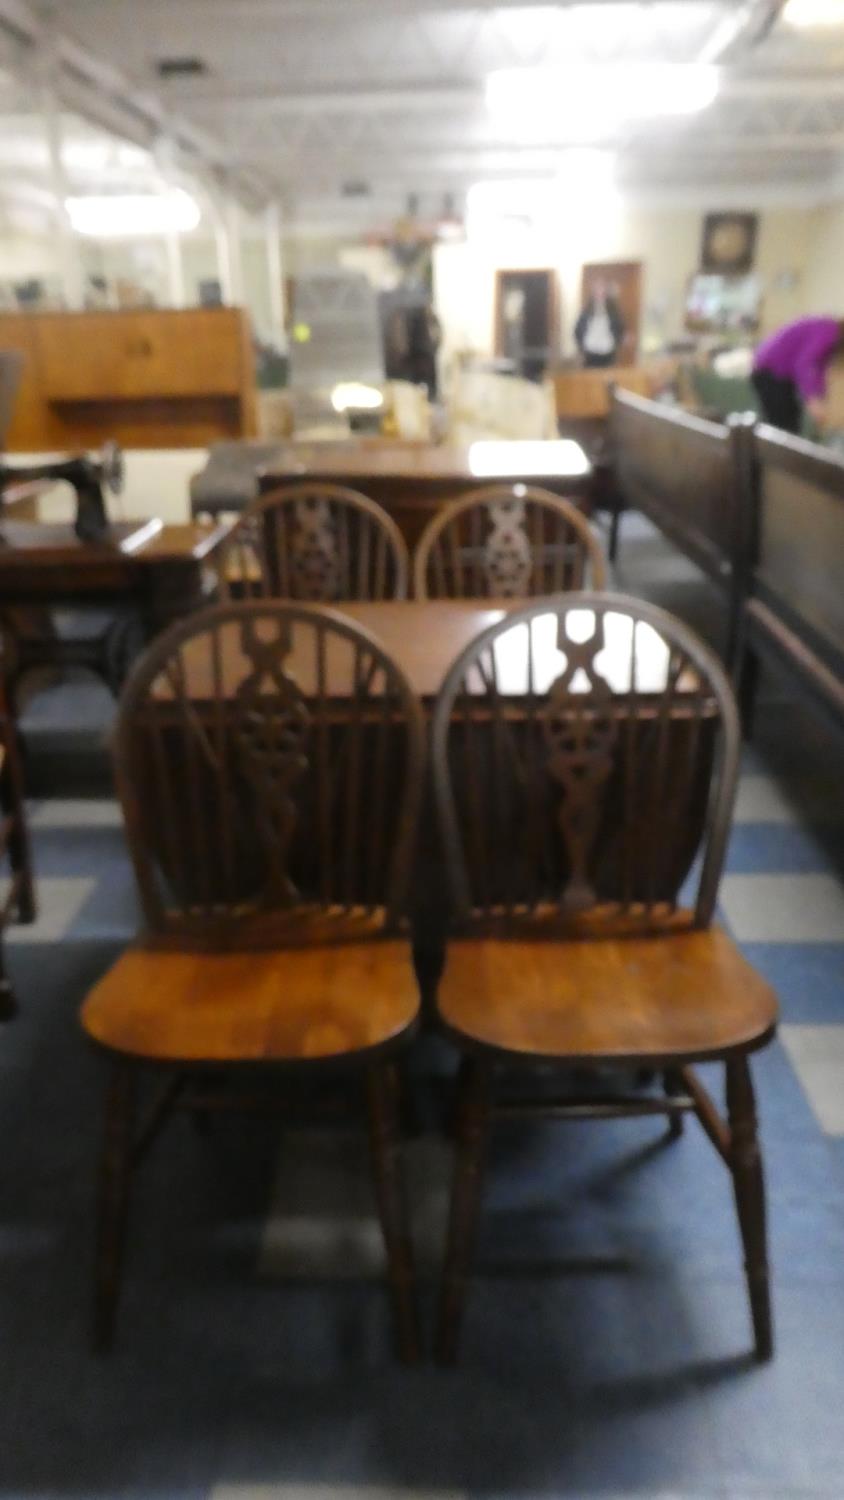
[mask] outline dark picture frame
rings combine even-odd
[[[700,262],[700,270],[707,273],[730,275],[745,274],[753,269],[758,231],[758,214],[745,212],[719,212],[708,214],[704,217]]]

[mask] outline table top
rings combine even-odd
[[[143,564],[186,558],[200,562],[214,552],[231,529],[232,522],[195,522],[164,526],[159,519],[152,519],[115,522],[110,540],[96,543],[79,541],[71,524],[8,521],[0,525],[0,571],[33,566],[79,568],[100,562],[133,561]]]
[[[343,604],[334,608],[370,633],[401,668],[414,691],[427,701],[436,696],[453,661],[478,634],[527,601],[436,601],[397,601]],[[615,693],[630,691],[632,622],[622,615],[611,614],[605,618],[605,650],[596,658],[599,670]],[[659,694],[666,684],[669,650],[651,626],[641,623],[637,626],[635,667],[637,692]],[[527,692],[526,629],[522,624],[499,638],[495,649],[501,695],[517,697]],[[563,669],[564,659],[556,645],[556,616],[550,613],[539,618],[534,628],[534,687],[539,693],[546,691]],[[325,667],[327,696],[337,699],[351,696],[354,673],[353,649],[343,638],[335,638],[327,646]],[[212,697],[213,665],[211,654],[200,639],[184,648],[185,686],[191,699],[202,700]],[[296,631],[286,667],[307,696],[316,689],[313,652],[306,648],[297,651]],[[224,691],[229,668],[232,685],[243,673],[236,625],[229,626],[222,642]],[[591,611],[577,612],[578,634],[588,638],[595,619]],[[698,685],[692,677],[677,684],[681,693]]]
[[[401,479],[419,481],[480,481],[549,479],[583,481],[591,475],[590,463],[582,447],[572,439],[551,440],[483,440],[464,447],[378,441],[280,444],[271,464],[264,471],[264,479],[288,480],[316,477],[327,479]]]

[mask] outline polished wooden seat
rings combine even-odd
[[[427,524],[414,553],[414,589],[416,599],[532,597],[585,587],[604,588],[607,579],[604,553],[584,514],[572,502],[536,486],[496,484],[474,490],[449,504]]]
[[[400,599],[406,598],[409,565],[406,544],[395,522],[380,505],[354,489],[322,481],[310,481],[276,488],[264,494],[244,511],[233,529],[219,567],[222,594],[234,598],[285,598],[330,604],[338,601]]]
[[[280,1062],[335,1058],[384,1047],[400,1040],[416,1020],[419,1001],[408,945],[404,940],[360,943],[266,952],[202,953],[135,948],[128,951],[89,994],[81,1015],[88,1037],[111,1051],[170,1064]]]
[[[771,1037],[778,1013],[774,993],[721,930],[674,930],[663,936],[554,941],[483,938],[451,941],[438,993],[439,1016],[459,1041],[526,1058],[554,1058],[579,1063],[680,1063],[706,1060],[760,1046]]]
[[[771,1040],[777,1020],[776,998],[723,932],[711,927],[735,792],[739,746],[738,715],[730,687],[718,659],[685,625],[655,607],[620,595],[571,593],[513,610],[462,650],[442,687],[432,722],[434,776],[451,888],[455,935],[449,944],[436,1002],[441,1023],[463,1052],[449,1241],[441,1291],[437,1346],[442,1361],[455,1358],[478,1213],[487,1136],[497,1115],[549,1114],[558,1119],[663,1114],[677,1137],[685,1112],[693,1112],[731,1172],[744,1248],[756,1354],[767,1359],[774,1348],[768,1282],[763,1178],[748,1054]],[[724,1066],[728,1118],[723,1119],[691,1064],[719,1060]],[[633,1078],[652,1069],[657,1083],[649,1089],[601,1092],[602,1080],[626,1069]],[[566,1089],[573,1068],[593,1076],[593,1090]],[[556,1070],[562,1092],[549,1094],[548,1075]],[[548,661],[548,641],[556,639],[557,663]],[[689,910],[680,906],[680,892],[692,889]],[[646,641],[650,668],[640,670]]]
[[[405,677],[376,641],[352,621],[315,606],[251,600],[200,612],[159,638],[137,665],[121,697],[115,739],[115,771],[145,922],[145,933],[93,989],[82,1006],[81,1025],[110,1061],[96,1264],[94,1338],[99,1349],[111,1343],[119,1288],[130,1173],[177,1104],[201,1114],[220,1105],[214,1075],[233,1072],[242,1082],[226,1094],[226,1107],[280,1107],[296,1077],[331,1082],[342,1071],[358,1076],[367,1099],[372,1167],[385,1243],[399,1352],[408,1361],[419,1353],[410,1242],[404,1206],[398,1136],[398,1050],[411,1036],[419,1007],[405,916],[424,761],[423,712]],[[164,1087],[145,1124],[134,1125],[140,1073],[160,1072]],[[259,1094],[241,1099],[243,1074],[260,1082]],[[339,699],[328,666],[345,688]]]

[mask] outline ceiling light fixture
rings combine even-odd
[[[98,238],[130,238],[185,233],[196,228],[201,218],[199,205],[191,195],[182,189],[174,189],[159,193],[91,195],[66,198],[65,205],[73,230],[83,235]]]
[[[787,0],[781,17],[787,24],[796,28],[829,27],[844,24],[844,0]]]
[[[487,76],[486,97],[489,110],[513,131],[541,132],[549,138],[593,139],[605,136],[622,121],[695,114],[712,104],[719,90],[719,71],[713,64],[631,63],[599,65],[591,64],[497,70]]]

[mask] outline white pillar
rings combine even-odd
[[[222,303],[229,306],[233,302],[231,263],[227,230],[219,204],[214,199],[211,204],[217,264],[217,276],[220,284]]]
[[[167,294],[170,305],[175,308],[185,307],[185,284],[181,237],[176,231],[172,230],[164,233],[163,237],[167,270]],[[159,190],[163,197],[170,192],[177,173],[178,156],[173,140],[163,134],[155,144],[152,152],[156,168]]]
[[[228,249],[230,285],[230,301],[235,305],[243,306],[244,300],[243,264],[241,245],[241,223],[239,203],[230,192],[227,196],[225,212],[225,226]]]
[[[281,248],[281,224],[278,204],[274,202],[268,205],[265,211],[265,229],[269,293],[272,333],[282,347],[286,346],[285,317],[285,294],[284,269]]]
[[[165,237],[168,271],[168,289],[171,306],[175,308],[183,308],[186,304],[186,294],[181,239],[180,234],[170,231]]]
[[[84,274],[77,240],[65,206],[68,189],[64,166],[61,113],[55,85],[54,64],[50,59],[45,70],[41,93],[52,188],[55,200],[55,215],[60,251],[62,287],[65,304],[72,309],[81,309],[84,301]]]

